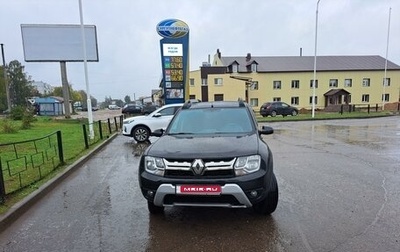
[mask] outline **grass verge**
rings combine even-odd
[[[57,168],[50,172],[40,180],[31,184],[28,186],[7,195],[4,204],[0,204],[0,214],[4,214],[6,212],[14,205],[36,190],[42,185],[51,179],[81,157],[89,153],[90,151],[103,142],[104,141],[99,141],[89,146],[89,149],[86,149],[84,141],[82,125],[82,121],[73,119],[65,120],[54,120],[48,117],[39,117],[34,121],[29,129],[23,129],[21,121],[10,121],[0,117],[0,142],[1,144],[18,142],[40,138],[48,135],[60,130],[62,134],[63,149],[64,157],[64,164],[57,167]],[[11,127],[15,130],[6,132],[2,129]]]

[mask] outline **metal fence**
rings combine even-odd
[[[64,157],[61,131],[57,131],[44,137],[14,143],[0,144],[0,204],[5,202],[5,196],[32,185],[36,182],[41,180],[52,172],[58,167],[64,164]],[[121,130],[123,122],[123,116],[121,116],[95,122],[91,125],[87,124],[82,124],[83,134],[83,142],[86,149],[104,139],[109,138],[112,134]],[[91,134],[91,127],[93,135]]]
[[[4,202],[5,196],[8,194],[15,192],[36,182],[42,179],[57,168],[59,165],[64,164],[63,150],[62,143],[61,130],[40,138],[13,143],[4,144],[0,144],[0,203]]]
[[[94,122],[91,124],[84,124],[82,125],[85,148],[87,149],[92,145],[104,139],[104,138],[108,138],[114,132],[116,132],[122,129],[123,121],[123,115],[117,117],[113,117],[112,119],[108,118],[107,120],[101,120]]]

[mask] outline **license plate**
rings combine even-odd
[[[221,194],[221,186],[219,185],[177,185],[177,186],[176,190],[177,194],[198,195],[217,195]]]

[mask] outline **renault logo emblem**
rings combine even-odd
[[[194,174],[198,175],[202,175],[202,174],[204,170],[205,166],[202,160],[200,159],[196,159],[192,164],[192,166],[191,166],[194,173]]]

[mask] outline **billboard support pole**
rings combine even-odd
[[[6,67],[4,52],[3,44],[1,44],[1,50],[3,65],[4,78],[5,84],[6,93],[7,103],[7,111],[10,112],[11,110],[11,104],[10,93],[8,79]]]
[[[63,92],[64,106],[65,118],[71,118],[70,107],[69,85],[67,78],[66,63],[65,61],[61,61],[60,64],[61,72],[62,88]]]

